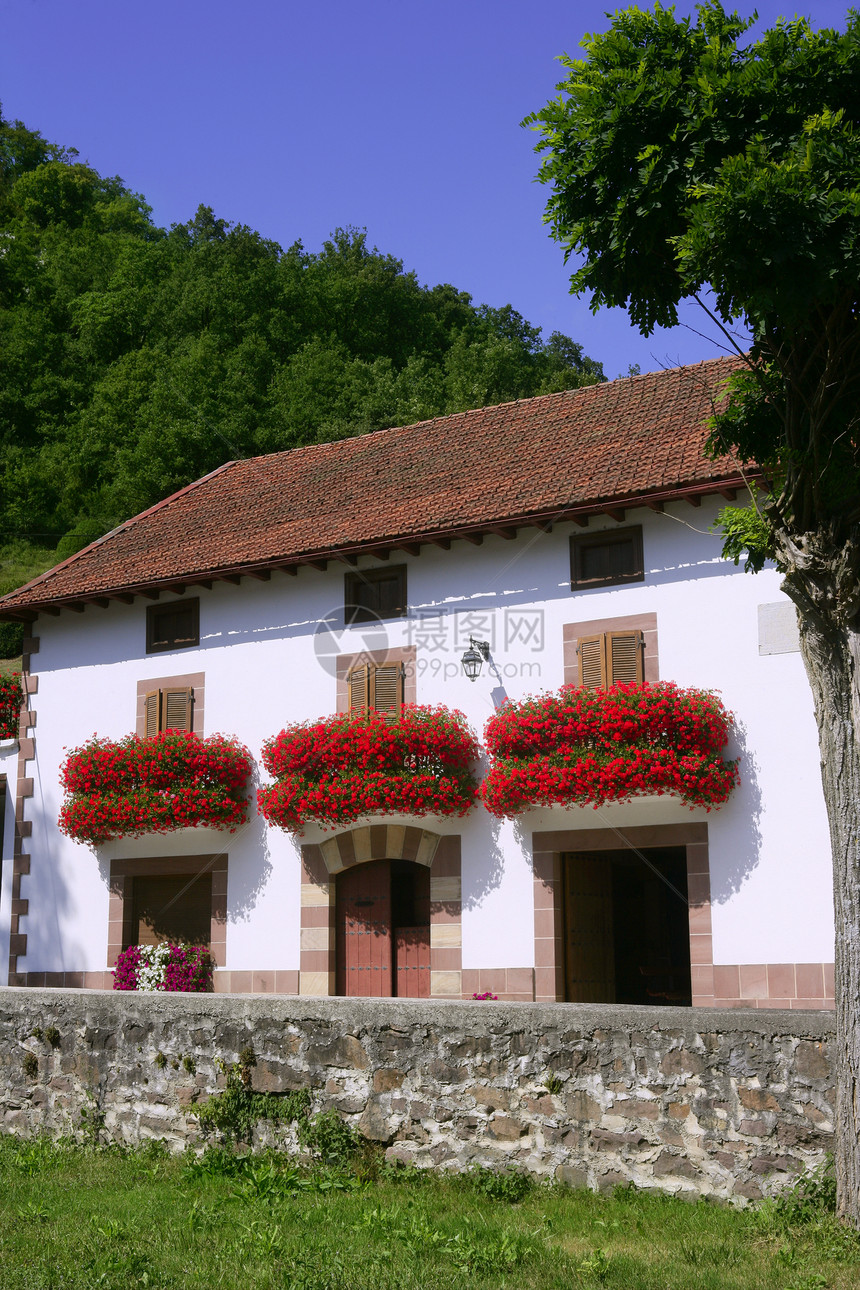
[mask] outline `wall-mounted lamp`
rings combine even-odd
[[[462,666],[467,678],[474,682],[479,676],[483,662],[489,659],[490,649],[489,642],[477,641],[470,637],[469,646],[462,656]]]

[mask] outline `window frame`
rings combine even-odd
[[[146,696],[156,691],[181,690],[186,689],[191,691],[191,731],[202,737],[204,733],[205,672],[165,677],[152,677],[138,680],[136,686],[136,705],[135,728],[137,735],[143,738],[146,734]]]
[[[347,571],[344,577],[344,620],[346,626],[369,622],[381,621],[406,617],[408,612],[407,591],[407,564],[402,564]],[[383,614],[359,603],[356,597],[356,589],[391,579],[396,576],[400,584],[399,590],[402,607],[397,613]]]
[[[107,968],[114,968],[117,956],[130,941],[132,911],[132,883],[127,884],[126,879],[136,877],[189,876],[206,873],[212,874],[209,951],[217,968],[224,968],[226,964],[227,893],[229,855],[226,851],[215,854],[175,855],[148,857],[114,857],[110,859],[107,961]]]
[[[414,645],[408,646],[393,646],[382,650],[338,655],[336,659],[335,683],[336,687],[335,703],[337,713],[350,712],[348,676],[363,665],[381,666],[399,664],[402,668],[402,697],[401,706],[417,704],[417,651]]]
[[[183,599],[158,603],[147,606],[146,617],[146,653],[151,654],[199,647],[200,636],[199,625],[199,597],[189,597]],[[180,642],[174,641],[159,642],[156,637],[158,619],[186,607],[191,610],[193,630],[193,639],[184,640]]]
[[[649,611],[631,615],[563,624],[563,650],[564,684],[578,687],[583,685],[579,646],[581,640],[593,637],[641,632],[644,644],[644,651],[642,655],[643,679],[646,684],[658,682],[660,678],[659,659],[658,618],[655,612]]]
[[[591,533],[576,534],[570,535],[570,590],[586,590],[592,588],[626,584],[644,581],[644,561],[642,525],[638,524]],[[633,572],[613,576],[585,579],[582,575],[582,551],[594,547],[625,544],[632,539],[634,567]]]

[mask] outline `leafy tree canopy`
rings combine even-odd
[[[623,305],[644,334],[677,323],[680,300],[698,298],[729,340],[738,321],[749,328],[753,341],[746,373],[735,380],[728,408],[715,421],[712,445],[763,467],[774,486],[767,512],[770,527],[783,534],[777,541],[761,525],[747,524],[755,566],[774,553],[787,572],[793,561],[791,537],[828,525],[835,545],[843,548],[860,516],[860,478],[856,413],[860,380],[857,286],[860,273],[860,17],[850,12],[845,31],[813,30],[806,20],[780,21],[757,41],[743,41],[751,23],[713,2],[698,6],[696,20],[676,17],[673,9],[627,10],[615,14],[608,32],[585,37],[586,59],[562,58],[568,73],[559,97],[527,120],[540,131],[541,179],[553,187],[545,215],[567,256],[578,258],[570,289],[590,293],[592,306]],[[726,516],[737,538],[739,520]]]
[[[512,308],[477,307],[451,284],[423,287],[398,259],[370,247],[363,231],[341,228],[314,254],[297,242],[285,249],[244,226],[231,226],[202,205],[189,223],[166,230],[154,225],[147,201],[26,127],[0,118],[0,446],[0,519],[12,545],[1,554],[0,591],[65,555],[226,460],[342,437],[468,408],[602,381],[603,372],[574,340],[555,332],[547,340]]]

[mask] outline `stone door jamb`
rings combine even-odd
[[[442,835],[412,826],[390,824],[357,827],[332,836],[321,843],[302,845],[300,960],[299,994],[326,997],[335,994],[335,921],[336,875],[349,867],[382,859],[412,861],[430,868],[431,908],[431,998],[462,998],[462,929],[461,850],[460,835]]]

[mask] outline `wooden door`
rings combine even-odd
[[[401,919],[403,924],[394,926],[395,985],[397,997],[430,998],[430,870],[421,865],[410,864],[402,867],[406,872],[392,874],[394,917],[396,925]],[[406,892],[402,890],[403,883],[409,888]]]
[[[336,909],[336,970],[338,995],[353,997],[388,997],[392,995],[392,957],[390,860],[381,860],[355,866],[338,875]]]
[[[563,857],[566,1000],[578,1002],[615,1002],[616,995],[613,924],[612,867],[608,853],[570,853]]]

